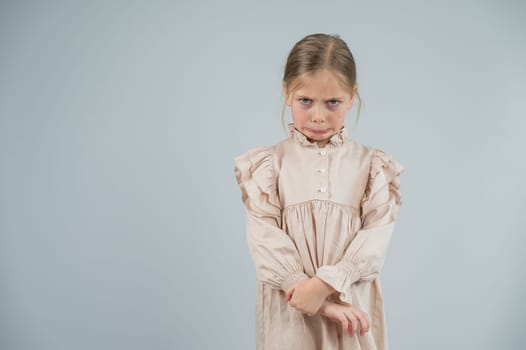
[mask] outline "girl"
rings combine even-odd
[[[253,148],[235,158],[235,176],[240,187],[247,216],[247,242],[255,266],[257,278],[256,305],[256,344],[258,350],[269,349],[273,350],[388,349],[383,300],[379,275],[382,268],[401,200],[399,175],[405,168],[387,153],[349,138],[344,123],[346,112],[352,108],[355,96],[359,98],[354,58],[345,42],[338,35],[312,34],[297,42],[288,56],[283,77],[283,90],[286,105],[290,107],[293,123],[288,124],[289,137],[272,146]]]

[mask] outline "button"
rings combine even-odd
[[[326,168],[321,168],[318,170],[322,173],[325,173],[326,172]]]
[[[326,153],[326,150],[320,150],[319,153],[321,155],[326,155],[327,151]]]
[[[327,191],[326,187],[321,187],[318,189],[320,190],[318,191],[323,193],[327,192]]]

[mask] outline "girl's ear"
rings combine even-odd
[[[285,81],[282,82],[283,89],[283,93],[286,105],[289,106],[291,106],[291,99],[289,95],[288,97],[287,85]]]

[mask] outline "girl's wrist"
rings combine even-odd
[[[332,295],[337,292],[333,287],[318,277],[316,276],[312,277],[317,280],[320,292],[324,295],[325,299],[326,298]]]
[[[325,300],[320,308],[318,312],[320,316],[327,316],[326,309],[330,304],[332,302]]]

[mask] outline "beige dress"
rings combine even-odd
[[[404,169],[401,164],[384,151],[364,145],[349,138],[345,126],[324,148],[310,141],[291,124],[287,125],[291,136],[274,145],[254,148],[235,158],[235,175],[240,188],[247,215],[247,242],[257,275],[256,304],[256,350],[278,350],[387,349],[387,336],[382,293],[379,275],[383,265],[398,211],[401,205],[400,174]],[[340,324],[318,314],[311,316],[302,313],[289,305],[285,298],[285,290],[300,280],[317,276],[340,292],[338,301],[351,304],[368,313],[372,323],[371,328],[364,336],[344,333]]]

